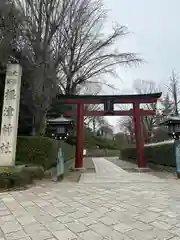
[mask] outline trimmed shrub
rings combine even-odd
[[[19,168],[14,167],[14,168],[5,169],[1,169],[0,176],[0,189],[4,189],[15,188],[25,186],[32,183],[33,181],[31,175],[26,172],[25,173],[23,166],[22,168],[18,167]]]
[[[75,147],[65,142],[56,140],[50,138],[44,137],[26,137],[22,136],[24,137],[18,137],[16,156],[16,166],[20,165],[21,166],[23,164],[29,167],[27,171],[31,171],[30,168],[35,171],[34,175],[42,175],[42,169],[48,170],[49,169],[56,166],[56,161],[59,148],[61,145],[65,163],[71,159],[74,159]],[[40,167],[44,167],[41,169],[40,171]],[[36,164],[36,168],[35,170],[35,166]]]
[[[58,149],[59,142],[53,139],[52,139],[45,137],[29,137],[20,136],[17,141],[16,160],[17,163],[25,164],[29,164],[42,166],[46,169],[49,169],[56,161],[56,160]]]
[[[89,149],[96,148],[97,146],[101,149],[111,149],[113,150],[118,149],[120,148],[114,140],[104,138],[99,136],[95,136],[92,134],[86,134],[85,137],[84,144],[84,148]],[[76,145],[76,137],[74,136],[72,136],[68,138],[66,142],[71,145]]]
[[[173,144],[162,144],[164,145],[145,146],[144,149],[145,159],[147,163],[153,163],[158,165],[162,165],[170,167],[175,167],[176,165],[174,153],[174,149]],[[136,148],[134,147],[130,147],[128,148],[122,149],[120,154],[120,158],[126,160],[137,162],[137,155]]]
[[[42,167],[38,166],[26,166],[22,169],[23,173],[30,175],[31,178],[34,179],[42,179],[44,176],[44,169]]]
[[[64,158],[65,163],[66,162],[70,160],[75,158],[75,146],[70,145],[67,143],[63,141],[61,144],[63,154]]]
[[[93,149],[95,150],[91,150],[87,151],[87,156],[92,157],[112,157],[119,156],[120,150],[103,149]]]

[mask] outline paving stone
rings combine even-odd
[[[47,212],[41,208],[37,206],[28,206],[30,207],[26,207],[27,212],[33,216],[36,216],[43,215]],[[23,215],[25,215],[24,213]]]
[[[29,234],[30,238],[33,240],[44,240],[50,238],[54,237],[53,236],[52,233],[46,230],[40,230],[40,231],[32,233]]]
[[[112,232],[113,229],[108,226],[107,226],[100,222],[99,222],[96,224],[90,225],[89,228],[99,234],[103,236],[108,236],[110,232]]]
[[[34,223],[36,223],[36,219],[35,218],[31,216],[25,215],[26,216],[21,216],[17,217],[18,222],[22,225],[25,226],[23,225],[28,225]]]
[[[24,201],[19,203],[24,207],[35,206],[35,203],[32,201]]]
[[[148,208],[147,209],[147,210],[158,213],[161,212],[163,212],[163,209],[158,208],[154,207],[150,207]]]
[[[22,209],[13,211],[12,210],[12,214],[16,217],[23,216],[27,214],[27,210],[26,212],[25,209]]]
[[[151,234],[151,232],[148,232],[148,235],[147,232],[141,231],[136,229],[132,229],[134,230],[131,230],[126,233],[131,239],[136,240],[150,240],[154,239],[156,235],[155,234]]]
[[[146,223],[150,223],[156,220],[159,216],[159,214],[150,212],[146,212],[144,213],[139,215],[134,217],[134,218]]]
[[[68,229],[60,231],[57,231],[53,233],[55,237],[59,240],[77,240],[78,239],[77,235],[76,235]]]
[[[22,229],[22,227],[18,222],[14,221],[12,222],[5,222],[5,223],[1,225],[1,228],[4,233],[5,234],[18,231]]]
[[[87,216],[87,213],[85,213],[82,211],[78,211],[71,213],[68,215],[75,219],[77,219],[82,218]]]
[[[177,227],[174,227],[168,231],[175,235],[179,236],[180,238],[180,228],[176,226]]]
[[[93,220],[98,220],[98,219],[103,217],[104,215],[105,217],[105,214],[101,212],[95,211],[94,211],[90,213],[89,212],[88,217],[95,219]]]
[[[31,234],[32,233],[41,231],[46,230],[44,226],[41,224],[35,223],[37,224],[26,225],[23,227],[25,232],[28,234]]]
[[[44,207],[49,207],[47,208],[51,207],[51,204],[47,201],[40,199],[36,200],[33,202],[38,206],[43,208]]]
[[[149,231],[149,234],[151,234],[156,237],[156,238],[161,240],[162,239],[168,239],[168,240],[174,237],[175,236],[179,235],[178,234],[174,234],[169,231],[161,230],[157,228],[152,229],[154,230]]]
[[[72,231],[72,232],[77,233],[83,232],[88,230],[88,229],[83,223],[76,221],[78,222],[69,223],[65,225],[66,227]]]
[[[169,240],[180,240],[180,237],[176,237],[178,236],[172,238]]]
[[[20,231],[19,231],[7,234],[5,236],[7,240],[11,240],[20,239],[28,237],[28,235],[22,230]]]
[[[119,232],[115,231],[111,230],[113,231],[107,232],[107,233],[103,235],[104,239],[105,240],[105,239],[108,240],[124,240],[125,235]]]
[[[11,214],[12,213],[8,210],[1,210],[0,212],[0,216],[6,216]]]
[[[0,219],[0,224],[4,223],[5,222],[10,222],[8,221],[12,222],[10,221],[15,221],[15,216],[13,215],[8,215],[6,216],[1,216]]]
[[[60,223],[61,222],[55,221],[53,222],[48,222],[43,225],[48,229],[48,230],[52,232],[56,231],[63,230],[65,229],[65,225]]]
[[[55,237],[51,238],[46,239],[48,240],[57,240],[57,238],[53,238]]]
[[[8,210],[7,206],[3,203],[1,201],[0,206],[0,211],[7,210]]]
[[[44,210],[44,211],[48,213],[53,217],[64,216],[67,214],[65,212],[57,208],[53,207],[45,207]]]
[[[10,202],[5,203],[7,204],[5,205],[9,208],[8,209],[12,211],[17,209],[21,208],[20,202],[19,204],[18,202],[14,200]]]
[[[73,222],[76,220],[70,215],[66,215],[64,216],[58,217],[57,220],[61,223],[65,224],[68,223]]]
[[[110,218],[111,217],[105,216],[101,218],[99,218],[99,221],[108,226],[114,225],[118,223],[118,220]]]
[[[113,229],[122,233],[125,233],[133,229],[134,228],[130,225],[124,223],[120,223],[118,224],[113,226]]]
[[[81,234],[78,234],[79,237],[84,240],[103,240],[104,238],[104,237],[98,234],[91,230],[88,230],[88,231],[80,233]]]
[[[133,224],[132,225],[133,229],[135,229],[143,231],[148,231],[154,228],[152,227],[154,226],[138,221],[137,221]]]
[[[90,217],[83,217],[85,218],[80,218],[79,221],[83,223],[87,226],[97,223],[97,220],[94,219]]]
[[[159,240],[167,240],[171,239],[178,240],[180,237],[180,208],[179,203],[180,199],[179,192],[179,181],[158,178],[153,176],[148,173],[128,173],[102,158],[93,160],[96,161],[97,173],[87,174],[83,174],[82,179],[78,184],[66,182],[54,183],[50,181],[41,182],[26,191],[19,191],[8,193],[0,193],[0,226],[2,230],[0,237],[4,240],[4,233],[7,240],[13,239],[26,240],[42,240],[77,239],[118,240],[154,239]]]
[[[42,224],[55,221],[55,218],[54,218],[48,214],[44,214],[42,215],[38,215],[33,217],[37,220],[35,221],[38,221],[39,223],[43,223]]]
[[[3,231],[0,229],[0,237],[3,237],[4,235]]]
[[[160,215],[156,220],[162,222],[164,222],[173,226],[179,223],[180,220],[176,218],[168,218],[170,217]]]
[[[24,237],[26,238],[17,239],[20,240],[33,240],[29,237]]]
[[[158,221],[153,221],[155,222],[151,222],[151,225],[157,228],[167,230],[172,228],[172,224],[171,226],[170,224]]]
[[[10,203],[14,201],[14,198],[13,197],[9,195],[9,196],[2,198],[2,200],[6,205],[6,203]]]
[[[65,207],[61,210],[66,214],[72,213],[76,212],[76,209],[71,207]]]

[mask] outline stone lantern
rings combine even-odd
[[[51,119],[47,120],[47,126],[48,132],[50,132],[52,138],[63,140],[63,139],[67,139],[68,135],[69,137],[70,132],[72,129],[74,122],[72,119],[66,118],[62,116],[61,117],[53,119]]]
[[[57,157],[57,163],[56,167],[57,171],[57,181],[62,180],[64,175],[64,156],[62,146],[63,140],[67,139],[67,138],[69,135],[74,123],[72,119],[64,118],[66,117],[60,116],[62,117],[47,120],[47,130],[51,137],[55,139],[59,140],[60,144]]]
[[[166,120],[160,123],[160,125],[165,125],[163,126],[167,127],[168,133],[168,135],[172,138],[176,140],[179,140],[180,136],[180,116],[168,116]]]
[[[177,177],[180,178],[180,116],[168,116],[166,120],[160,123],[160,125],[163,125],[167,127],[168,131],[168,135],[173,139],[174,139],[174,151],[176,162],[176,167]]]

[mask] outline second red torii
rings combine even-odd
[[[129,95],[100,95],[96,96],[90,95],[59,95],[58,98],[59,101],[65,104],[77,104],[76,112],[68,112],[64,114],[67,116],[73,116],[73,115],[77,116],[77,121],[76,126],[77,130],[76,151],[75,168],[79,169],[83,167],[83,153],[84,131],[84,116],[110,116],[114,115],[121,116],[133,116],[134,126],[135,130],[136,144],[136,148],[138,159],[138,168],[146,168],[146,163],[144,157],[144,141],[142,132],[141,119],[142,116],[154,115],[156,111],[150,110],[145,110],[140,108],[140,104],[149,103],[155,103],[161,97],[162,93],[154,93],[152,94],[141,94],[135,95],[137,94]],[[104,111],[85,111],[84,104],[104,104]],[[133,109],[126,111],[114,111],[114,105],[119,103],[126,104],[132,103]]]

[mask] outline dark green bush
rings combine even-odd
[[[58,144],[60,144],[56,140],[44,137],[29,137],[20,136],[19,138],[18,136],[17,146],[16,157],[16,161],[19,165],[19,163],[24,164],[30,164],[42,166],[46,169],[49,169],[55,163],[58,150]]]
[[[87,156],[92,157],[112,157],[119,156],[120,150],[104,149],[91,149],[93,150],[88,150],[87,152]]]
[[[23,173],[30,175],[31,178],[34,179],[42,179],[44,176],[44,169],[42,167],[38,166],[25,166],[22,171],[23,171]]]
[[[12,169],[12,167],[10,170],[2,171],[0,173],[0,189],[4,189],[15,188],[25,186],[32,183],[33,179],[30,174],[29,174],[22,169],[24,168],[15,169],[17,168]]]
[[[153,163],[158,165],[162,165],[171,167],[175,167],[176,165],[175,159],[174,152],[173,144],[161,144],[163,145],[145,146],[144,149],[145,159],[147,163]],[[120,158],[126,160],[137,162],[137,157],[136,148],[134,147],[130,147],[121,150]]]
[[[16,158],[16,165],[20,165],[24,164],[30,166],[28,165],[33,165],[41,166],[46,170],[56,166],[56,161],[59,148],[61,145],[64,158],[65,162],[69,160],[74,158],[74,152],[75,147],[65,142],[61,141],[61,142],[50,138],[44,137],[32,137],[28,136],[28,137],[27,137],[22,136],[18,137],[17,145]]]
[[[114,140],[108,139],[98,136],[96,136],[91,133],[86,133],[85,135],[84,144],[84,148],[89,149],[96,148],[97,146],[101,149],[113,149],[111,150],[119,149],[119,147]],[[76,137],[74,136],[70,136],[67,140],[66,142],[71,145],[76,145]]]
[[[66,162],[70,160],[75,158],[75,146],[73,146],[65,142],[61,142],[62,151],[63,153],[65,163]]]

